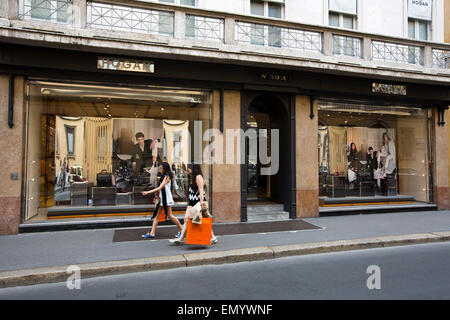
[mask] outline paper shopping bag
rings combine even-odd
[[[199,245],[211,245],[212,225],[212,218],[202,218],[202,224],[193,224],[189,218],[188,222],[186,234],[186,244]]]
[[[157,221],[162,222],[168,221],[167,220],[167,216],[164,208],[161,208],[161,211],[159,216],[159,220]]]

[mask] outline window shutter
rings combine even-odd
[[[331,11],[348,14],[355,15],[357,15],[357,1],[355,0],[329,0],[329,11]]]

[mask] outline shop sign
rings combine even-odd
[[[372,92],[375,93],[381,93],[395,95],[406,95],[407,93],[407,89],[405,85],[397,85],[387,84],[377,83],[373,83],[372,86]]]
[[[259,80],[279,81],[281,81],[283,82],[288,80],[288,77],[285,75],[279,74],[275,74],[261,73],[263,74],[259,74]]]
[[[427,20],[431,21],[432,19],[432,0],[408,0],[408,17],[418,19]]]
[[[98,57],[97,68],[100,69],[105,70],[122,71],[135,72],[150,73],[154,73],[154,63],[150,61],[139,60],[129,59],[111,58],[105,57]]]

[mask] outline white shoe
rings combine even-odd
[[[174,239],[170,239],[169,241],[173,244],[180,245],[184,243],[178,238]]]
[[[212,239],[211,240],[211,245],[214,245],[218,243],[218,238],[216,237]]]

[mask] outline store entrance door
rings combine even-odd
[[[295,175],[294,161],[291,156],[296,154],[291,149],[293,148],[291,131],[290,114],[292,102],[289,95],[248,92],[244,97],[244,103],[242,125],[247,134],[246,143],[246,162],[241,171],[242,179],[242,205],[242,221],[249,221],[285,220],[295,215],[295,199],[292,195],[293,186]],[[268,170],[272,173],[267,174]]]
[[[258,155],[262,152],[268,155],[271,154],[270,149],[270,144],[269,142],[264,150],[260,150],[260,145],[256,143],[252,151],[252,149],[247,140],[247,196],[248,201],[259,202],[267,201],[271,198],[270,176],[264,175],[261,174],[261,169],[266,166],[261,163],[260,157],[253,157],[254,154]],[[270,119],[268,113],[249,113],[247,116],[247,129],[255,129],[255,138],[258,142],[262,137],[261,130],[267,130],[267,136],[270,137]]]

